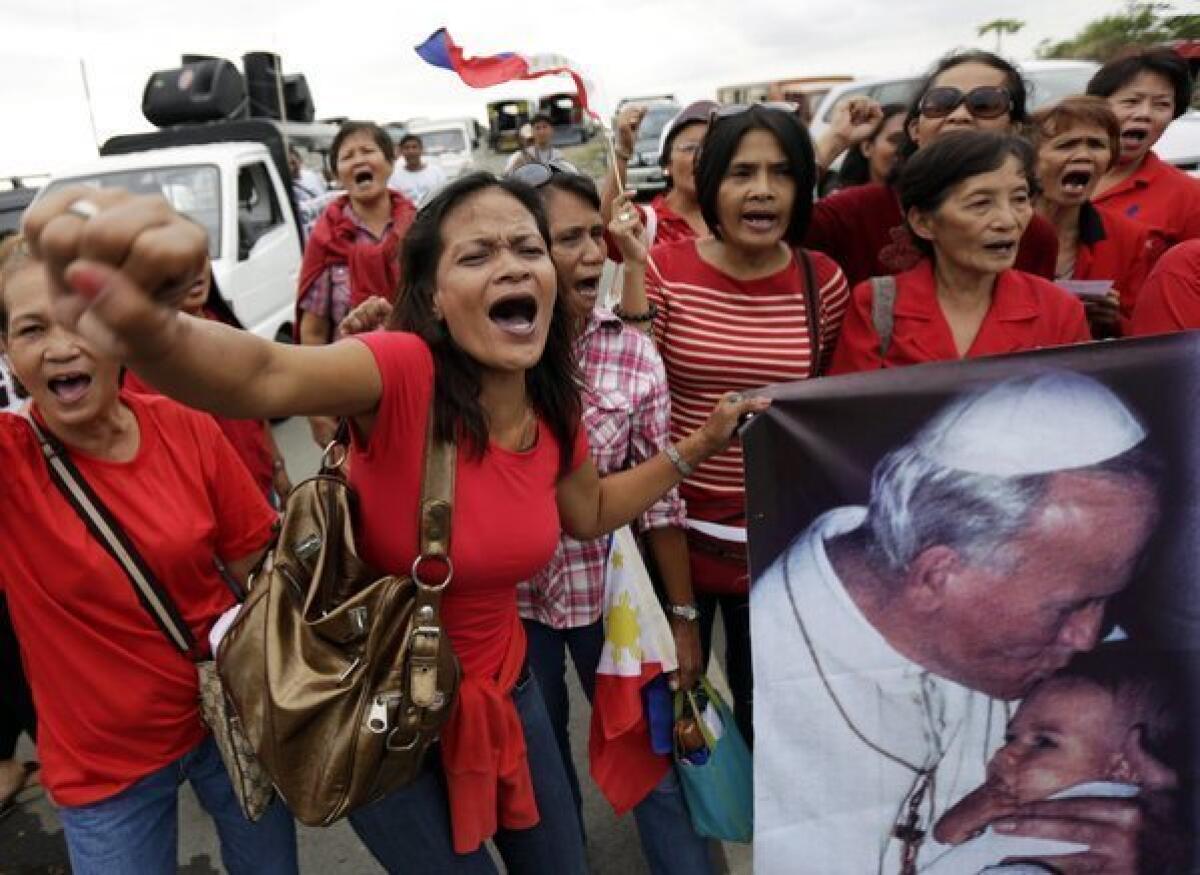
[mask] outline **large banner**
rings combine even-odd
[[[831,378],[773,387],[774,405],[744,431],[750,543],[755,743],[755,875],[1023,872],[1191,872],[1197,828],[1191,789],[1195,784],[1196,649],[1200,647],[1200,587],[1197,571],[1200,337],[1183,335]]]

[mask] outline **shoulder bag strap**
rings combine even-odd
[[[173,646],[189,658],[193,656],[196,642],[176,605],[111,513],[94,493],[58,440],[41,428],[30,413],[27,418],[42,449],[52,481],[81,518],[89,531],[119,565],[132,585],[141,604]]]
[[[805,249],[797,247],[795,252],[802,265],[805,286],[804,293],[810,349],[810,359],[809,378],[820,376],[823,370],[822,363],[822,330],[820,304],[815,273],[811,258]]]
[[[872,323],[879,340],[881,363],[886,357],[891,344],[894,326],[894,312],[897,287],[895,276],[872,277],[872,305],[871,309]]]
[[[438,667],[443,633],[440,614],[442,593],[453,578],[453,566],[449,555],[456,459],[456,443],[438,440],[435,431],[436,408],[431,399],[428,419],[419,524],[420,554],[413,563],[412,576],[416,588],[409,665],[409,692],[411,701],[419,708],[438,707]],[[439,569],[437,580],[427,580],[430,569]]]

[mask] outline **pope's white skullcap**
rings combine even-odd
[[[1066,371],[1052,371],[1029,377],[1013,378],[959,398],[941,411],[916,437],[913,444],[922,455],[941,466],[969,473],[1006,477],[1028,476],[1094,466],[1129,451],[1144,440],[1147,431],[1115,393],[1094,379]]]

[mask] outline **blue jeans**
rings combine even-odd
[[[349,815],[350,823],[369,851],[389,873],[409,875],[492,875],[497,871],[485,847],[463,856],[453,851],[448,799],[444,777],[436,750],[428,756],[422,772],[414,782]],[[583,875],[586,871],[582,842],[572,810],[570,789],[560,761],[547,715],[535,678],[528,673],[512,694],[524,731],[529,765],[540,822],[529,830],[499,830],[493,839],[510,875]]]
[[[523,620],[527,635],[530,666],[539,683],[573,794],[581,831],[583,827],[580,785],[572,760],[569,736],[569,704],[565,659],[568,649],[584,693],[591,702],[594,693],[596,672],[604,643],[602,620],[587,626],[558,630],[532,620]],[[673,767],[659,784],[633,811],[645,859],[653,875],[703,875],[712,871],[708,840],[695,833],[676,773]]]
[[[278,799],[257,822],[249,822],[242,814],[215,744],[210,736],[192,751],[113,796],[93,804],[59,808],[74,875],[172,875],[177,872],[178,788],[185,780],[190,781],[203,808],[213,818],[219,835],[223,866],[232,875],[267,873],[290,875],[298,872],[294,819]]]

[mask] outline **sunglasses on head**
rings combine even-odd
[[[772,102],[746,103],[729,104],[717,108],[710,114],[710,121],[729,118],[739,115],[756,107],[762,109],[783,112],[790,115],[794,115],[800,107],[797,103],[783,101],[776,101]]]
[[[525,184],[532,188],[538,188],[545,184],[556,174],[562,174],[579,175],[579,170],[568,161],[556,159],[546,163],[534,162],[525,164],[510,172],[509,177]]]
[[[921,115],[931,118],[943,118],[951,114],[961,104],[965,104],[969,113],[975,118],[990,119],[998,118],[1011,112],[1013,105],[1013,99],[1008,89],[1001,86],[981,86],[966,92],[952,86],[939,86],[929,89],[921,99],[919,106]]]

